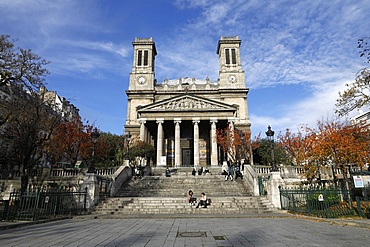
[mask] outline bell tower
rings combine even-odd
[[[244,70],[243,72],[240,57],[240,48],[241,40],[238,39],[238,36],[227,37],[221,36],[220,40],[219,40],[217,49],[217,53],[219,57],[220,68],[219,73],[219,84],[220,88],[246,88],[245,83]]]
[[[132,70],[130,74],[130,79],[129,90],[154,90],[155,80],[154,66],[155,62],[155,57],[157,54],[155,43],[153,42],[152,38],[135,38],[135,40],[132,44],[134,49],[134,60]]]

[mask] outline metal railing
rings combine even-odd
[[[108,197],[110,196],[111,190],[112,185],[113,187],[113,182],[111,178],[101,177],[98,176],[97,178],[99,186],[99,196],[103,198]]]
[[[267,191],[265,187],[267,186],[267,182],[270,178],[270,176],[266,176],[262,177],[263,176],[258,176],[258,181],[259,195],[261,196],[265,196],[267,193]]]
[[[86,202],[87,190],[85,189],[81,191],[65,190],[45,190],[41,188],[30,190],[23,193],[19,191],[15,191],[10,194],[9,200],[2,200],[0,203],[0,215],[2,215],[2,220],[28,220],[32,221],[62,216],[73,215],[79,214],[86,211]]]
[[[293,189],[286,189],[280,188],[280,194],[281,208],[289,211],[296,214],[300,214],[316,216],[326,218],[334,218],[344,216],[351,216],[355,215],[355,211],[353,208],[352,203],[349,199],[349,191],[345,190],[325,188]]]
[[[366,218],[370,219],[370,198],[368,196],[362,197],[356,196],[356,207],[358,215],[362,217],[366,217]]]

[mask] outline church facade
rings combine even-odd
[[[238,130],[249,131],[251,125],[248,115],[248,108],[247,97],[249,89],[245,86],[245,78],[240,59],[240,49],[241,41],[238,36],[230,37],[221,36],[217,48],[217,54],[219,58],[219,77],[216,83],[207,79],[201,80],[194,78],[165,79],[159,84],[155,77],[155,57],[157,53],[155,43],[152,38],[136,38],[133,43],[134,59],[128,88],[126,92],[128,100],[127,105],[127,113],[125,126],[125,133],[129,131],[134,136],[138,136],[141,140],[152,144],[156,149],[155,166],[181,166],[208,165],[215,166],[221,164],[224,159],[224,153],[217,143],[216,130],[225,128],[231,125]]]

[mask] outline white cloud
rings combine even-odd
[[[147,16],[159,14],[151,12],[138,13],[137,9],[144,9],[138,2],[132,6],[126,3],[119,6],[126,6],[122,13],[127,13],[127,17],[120,19],[119,15],[111,16],[109,7],[118,5],[104,4],[104,8],[99,7],[100,1],[80,1],[68,0],[60,1],[38,0],[2,0],[0,4],[0,14],[3,18],[0,26],[5,33],[18,34],[12,38],[19,38],[21,47],[31,47],[38,54],[51,61],[52,72],[61,75],[84,77],[109,77],[112,73],[121,75],[130,73],[132,62],[132,51],[131,42],[136,35],[154,36],[158,52],[156,60],[156,76],[159,81],[165,78],[171,79],[188,76],[203,79],[207,77],[214,81],[218,78],[219,63],[216,50],[219,37],[237,35],[242,41],[241,51],[242,63],[250,93],[261,88],[267,92],[288,85],[301,86],[306,93],[303,98],[295,97],[293,102],[284,102],[278,110],[280,114],[268,116],[251,108],[252,128],[265,130],[268,124],[276,124],[276,130],[311,122],[332,113],[337,93],[345,81],[351,81],[359,68],[363,66],[356,49],[357,39],[368,35],[370,5],[367,0],[353,1],[349,0],[319,1],[292,1],[280,0],[272,1],[250,0],[175,0],[170,7],[176,6],[179,14],[183,13],[187,14],[178,18],[168,19],[166,14],[156,23],[148,23]],[[158,3],[166,12],[169,4]],[[144,14],[139,19],[137,14]]]
[[[266,128],[267,124],[273,125],[274,129],[279,132],[288,128],[294,131],[297,130],[299,125],[307,125],[310,127],[316,127],[317,120],[332,120],[338,118],[335,114],[335,103],[339,96],[338,92],[344,90],[344,85],[351,81],[341,80],[335,83],[324,83],[313,88],[312,93],[307,98],[303,98],[295,104],[288,105],[283,109],[279,109],[284,111],[283,116],[279,117],[275,116],[265,116],[256,114],[252,114],[250,117],[252,121],[252,128],[255,136],[258,132],[262,131]]]
[[[116,54],[122,57],[127,57],[132,54],[131,53],[131,49],[129,52],[125,45],[119,44],[115,44],[111,42],[106,42],[98,41],[96,42],[88,40],[74,40],[70,39],[68,40],[59,40],[60,45],[65,46],[67,46],[84,50],[107,52],[112,54]]]

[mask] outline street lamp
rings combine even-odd
[[[91,163],[88,169],[87,173],[95,173],[95,154],[96,144],[100,136],[99,130],[96,128],[94,128],[94,130],[91,134],[91,139],[93,143],[93,146],[92,159]]]
[[[268,126],[268,130],[265,132],[267,136],[267,138],[270,143],[271,153],[271,157],[272,161],[271,162],[271,171],[274,172],[278,171],[278,170],[275,163],[274,152],[274,131],[270,128],[272,127]]]

